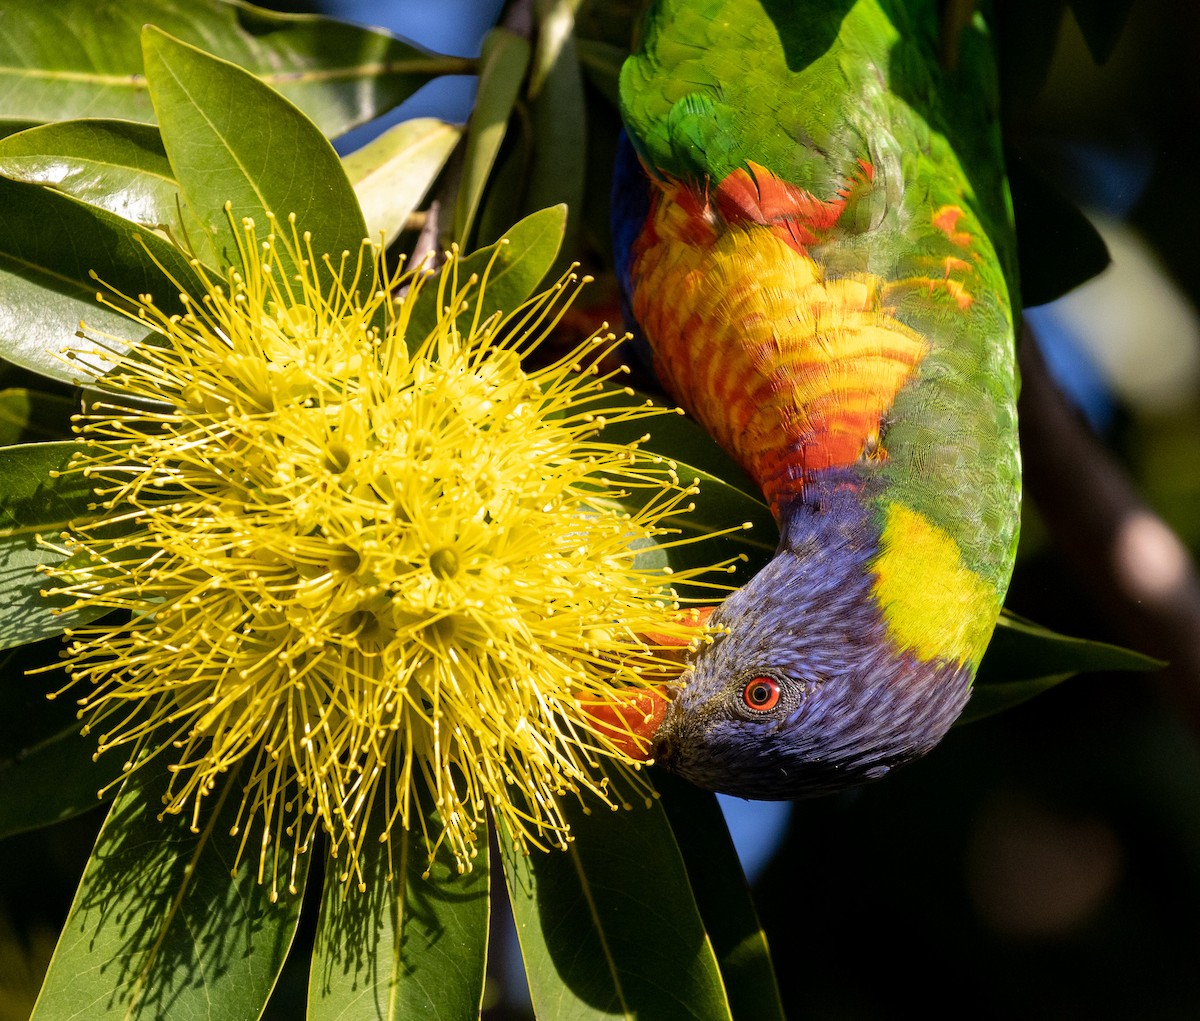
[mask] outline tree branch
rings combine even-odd
[[[1193,727],[1200,734],[1200,581],[1193,558],[1180,540],[1137,494],[1131,481],[1069,405],[1050,378],[1031,331],[1027,326],[1019,349],[1023,380],[1019,407],[1026,490],[1038,506],[1055,541],[1103,612],[1133,645],[1170,662],[1162,674],[1172,696]]]

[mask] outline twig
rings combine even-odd
[[[532,0],[513,0],[507,7],[501,20],[503,27],[527,39],[532,39],[535,20]]]
[[[441,221],[439,201],[433,200],[427,210],[411,255],[409,265],[415,267],[424,264],[431,270],[435,270],[441,265],[441,250],[438,242]]]
[[[1020,416],[1026,488],[1040,510],[1057,545],[1112,623],[1136,646],[1170,662],[1162,675],[1174,700],[1195,730],[1200,734],[1200,578],[1188,550],[1170,528],[1138,496],[1132,482],[1073,411],[1050,378],[1032,333],[1027,327],[1020,346],[1022,377]]]

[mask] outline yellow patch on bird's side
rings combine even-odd
[[[994,589],[964,564],[958,545],[948,533],[919,512],[896,502],[887,505],[885,524],[881,539],[881,551],[872,565],[877,577],[873,593],[882,610],[892,638],[902,648],[914,650],[922,659],[944,659],[977,666],[988,643],[1000,611],[1000,602]]]

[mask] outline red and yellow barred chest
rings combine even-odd
[[[898,391],[915,374],[928,345],[922,336],[896,319],[886,304],[887,281],[864,273],[830,279],[792,236],[784,240],[778,227],[748,220],[728,224],[716,208],[675,187],[676,194],[656,195],[650,218],[633,254],[633,310],[654,351],[656,373],[673,397],[691,412],[762,488],[774,511],[787,496],[796,495],[817,471],[887,458],[880,426]]]

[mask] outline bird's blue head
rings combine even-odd
[[[925,660],[894,645],[873,594],[871,560],[878,548],[879,529],[853,489],[831,488],[817,501],[796,505],[783,515],[783,536],[777,554],[759,574],[727,599],[710,621],[727,629],[696,652],[654,738],[655,761],[702,787],[748,798],[792,799],[853,786],[880,776],[933,748],[957,718],[968,698],[972,671],[956,662]]]

